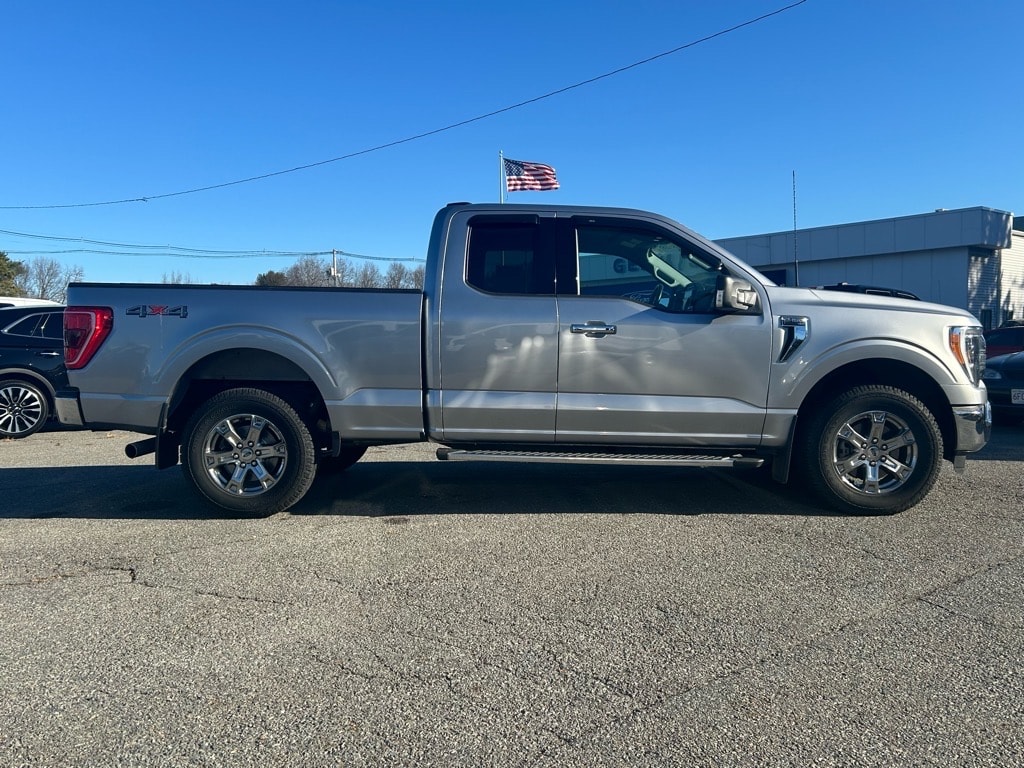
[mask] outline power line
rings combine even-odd
[[[349,252],[339,249],[312,251],[259,250],[224,250],[191,248],[169,245],[132,244],[53,235],[36,234],[0,229],[0,235],[5,235],[54,242],[79,243],[83,245],[102,246],[98,248],[85,247],[41,250],[3,250],[9,256],[46,256],[80,254],[115,256],[135,256],[210,259],[293,258],[329,256],[334,254],[353,259],[387,262],[424,262],[424,258],[407,258],[376,256]]]
[[[205,259],[245,259],[268,258],[294,258],[328,256],[333,254],[352,259],[394,263],[425,262],[425,258],[387,257],[353,253],[338,249],[323,251],[300,252],[296,251],[249,251],[190,253],[177,252],[169,250],[159,251],[134,251],[85,248],[52,250],[2,250],[9,256],[46,256],[79,254],[130,257],[159,257]],[[139,246],[143,248],[153,248],[157,246]]]
[[[804,4],[808,0],[798,0],[793,3],[698,39],[605,73],[502,108],[438,128],[336,157],[286,169],[226,182],[167,193],[115,200],[68,204],[0,206],[0,210],[60,209],[105,206],[152,201],[219,189],[263,180],[310,169],[350,159],[426,138],[494,117],[601,81],[726,35],[784,13]]]
[[[331,251],[275,251],[237,250],[202,249],[170,245],[133,244],[89,239],[85,238],[29,233],[0,229],[0,235],[6,235],[55,242],[69,242],[100,246],[138,250],[171,250],[182,254],[191,254],[199,255],[210,254],[223,256],[244,255],[259,253],[263,255],[300,256],[307,255],[329,255]],[[19,253],[31,253],[26,250]]]

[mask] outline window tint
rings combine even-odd
[[[713,310],[720,264],[717,259],[684,242],[677,242],[660,232],[624,227],[585,224],[577,227],[576,238],[578,289],[580,295],[611,296],[621,297],[670,312],[709,312]]]
[[[553,265],[551,260],[544,258],[538,245],[539,229],[537,223],[473,223],[470,233],[466,280],[470,285],[484,291],[501,294],[553,294]]]
[[[63,314],[56,311],[29,315],[10,325],[4,332],[10,335],[59,340],[63,340]]]
[[[42,335],[46,339],[63,341],[64,337],[63,320],[63,312],[52,312],[46,314]]]

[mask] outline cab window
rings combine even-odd
[[[554,292],[554,275],[553,260],[543,245],[540,225],[534,221],[515,222],[482,220],[471,223],[467,258],[466,283],[480,290],[494,294],[549,295]]]
[[[679,241],[657,231],[625,226],[582,224],[576,227],[576,267],[579,295],[620,297],[668,312],[704,313],[713,311],[718,276],[722,270],[719,260],[684,241]]]

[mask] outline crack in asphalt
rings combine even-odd
[[[114,565],[104,566],[87,566],[81,570],[73,572],[58,572],[21,581],[0,582],[0,588],[37,586],[46,583],[101,576],[111,574],[125,574],[128,578],[120,584],[150,589],[173,591],[198,596],[237,601],[289,606],[296,606],[295,602],[213,590],[207,590],[168,584],[161,584],[140,578],[135,567]]]
[[[635,708],[624,715],[613,716],[600,725],[585,728],[565,745],[574,748],[583,737],[597,732],[600,727],[607,727],[628,722],[643,714],[654,711],[676,700],[683,699],[694,692],[711,688],[726,680],[737,678],[748,672],[764,667],[788,653],[803,648],[811,649],[827,638],[838,636],[856,626],[868,623],[901,606],[907,606],[919,602],[978,623],[987,627],[987,621],[979,616],[955,612],[941,605],[937,605],[928,598],[937,593],[963,584],[973,579],[1020,560],[1024,553],[1006,560],[986,565],[917,594],[910,594],[884,607],[852,619],[830,630],[825,631],[765,654],[744,665],[722,672],[684,690],[657,695],[653,701]],[[543,748],[533,760],[522,765],[536,766],[556,756],[550,748]]]

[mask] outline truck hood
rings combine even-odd
[[[882,312],[910,312],[920,314],[945,316],[955,322],[967,325],[981,325],[969,311],[951,306],[915,300],[876,295],[814,289],[771,286],[766,288],[773,314],[813,314],[826,308],[834,308],[840,310],[868,310]]]

